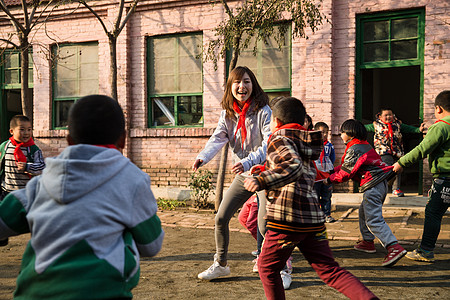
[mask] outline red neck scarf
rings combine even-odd
[[[392,153],[394,152],[393,149],[393,133],[392,122],[389,122],[387,123],[380,120],[382,123],[388,126],[388,137],[390,141],[390,146]]]
[[[106,148],[115,149],[119,150],[118,149],[114,144],[100,144],[96,145],[93,146],[96,146]]]
[[[247,130],[245,124],[246,115],[249,109],[251,103],[251,99],[248,99],[244,104],[241,110],[236,100],[233,103],[233,108],[235,112],[239,114],[238,124],[237,125],[234,138],[236,142],[236,136],[239,129],[241,129],[241,134],[242,148],[247,135]]]
[[[308,131],[304,127],[297,123],[289,123],[278,127],[276,127],[275,131],[270,135],[268,140],[269,142],[271,138],[274,133],[282,129],[294,129]]]
[[[324,156],[325,152],[325,149],[323,150],[322,151],[319,158],[321,163],[323,163]],[[323,145],[325,146],[328,142],[328,140],[324,140]]]
[[[341,160],[341,164],[344,163],[344,159],[347,151],[350,147],[356,144],[369,144],[368,142],[364,140],[360,140],[356,138],[351,139],[346,145],[346,148],[343,155]]]
[[[439,120],[437,120],[434,124],[438,123],[439,122],[443,122],[449,125],[450,125],[450,123],[447,122],[441,119]]]
[[[14,151],[14,157],[16,162],[27,162],[27,159],[20,148],[23,147],[29,147],[35,145],[35,144],[32,138],[27,142],[25,143],[20,143],[16,141],[13,137],[9,137],[11,138],[9,139],[14,146],[16,147]]]

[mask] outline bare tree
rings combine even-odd
[[[30,38],[30,34],[35,27],[39,24],[43,24],[49,20],[51,13],[57,6],[59,4],[63,3],[63,1],[50,0],[44,1],[35,0],[31,1],[22,0],[20,9],[18,5],[8,5],[4,0],[0,0],[0,11],[6,15],[4,16],[0,16],[0,20],[9,20],[14,28],[14,33],[9,34],[8,38],[0,38],[1,41],[7,44],[20,52],[21,64],[21,101],[23,114],[32,120],[33,116],[33,106],[32,97],[30,97],[28,92],[29,86],[29,74],[28,70],[29,60],[29,50],[31,45]],[[16,13],[14,13],[19,10],[21,11],[21,17]]]
[[[111,97],[117,100],[118,99],[117,90],[117,40],[119,36],[132,14],[135,10],[138,4],[139,0],[132,0],[130,5],[127,9],[125,6],[125,0],[119,0],[119,8],[118,13],[115,20],[113,24],[113,27],[110,31],[105,24],[104,20],[98,15],[94,9],[95,8],[87,3],[87,1],[81,0],[76,0],[83,5],[97,18],[104,30],[107,36],[109,41],[110,53],[110,83]],[[95,2],[94,0],[89,2]],[[126,13],[124,17],[124,12]]]
[[[224,21],[215,28],[215,34],[217,39],[210,41],[205,56],[205,60],[212,60],[216,69],[217,69],[218,56],[224,59],[227,52],[232,51],[231,61],[229,67],[229,73],[235,68],[240,54],[244,50],[251,46],[251,41],[254,40],[253,51],[256,56],[257,42],[261,40],[265,41],[268,37],[273,36],[280,49],[285,41],[285,34],[292,24],[292,33],[293,37],[307,37],[305,33],[305,28],[309,26],[313,33],[327,19],[325,15],[320,12],[322,0],[246,0],[233,10],[227,4],[231,1],[224,0],[216,1],[210,0],[213,5],[217,2],[221,3],[229,19]],[[216,209],[217,209],[223,194],[223,187],[228,150],[228,144],[222,150],[216,189]],[[289,15],[290,23],[282,22],[286,13]],[[279,30],[274,30],[276,26]]]

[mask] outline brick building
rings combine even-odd
[[[348,118],[357,118],[366,123],[371,122],[380,107],[389,106],[404,123],[418,126],[422,120],[432,124],[434,116],[433,98],[442,90],[449,89],[450,51],[450,3],[446,0],[427,1],[419,0],[411,1],[403,0],[343,1],[323,0],[323,12],[331,22],[324,24],[313,34],[307,30],[308,39],[286,37],[285,47],[280,50],[274,49],[272,42],[259,44],[256,58],[245,52],[238,62],[254,70],[262,87],[272,96],[290,94],[302,100],[314,122],[323,121],[331,126],[331,141],[335,145],[338,158],[342,155],[344,146],[338,135],[339,125]],[[125,155],[151,176],[154,188],[185,189],[191,172],[191,165],[216,126],[220,111],[220,103],[226,78],[227,60],[220,60],[216,71],[211,61],[203,62],[197,56],[214,36],[214,28],[227,17],[220,3],[213,6],[206,0],[143,0],[119,37],[117,46],[118,68],[118,99],[127,116],[129,137]],[[57,7],[52,14],[59,17],[35,27],[30,37],[32,56],[30,85],[34,103],[34,137],[46,156],[55,156],[65,147],[67,112],[71,104],[83,95],[94,93],[109,94],[109,50],[108,39],[99,22],[85,7],[73,5]],[[11,115],[20,112],[20,59],[17,51],[3,51],[0,72],[1,138],[7,138],[7,122]],[[417,193],[430,186],[430,176],[425,162],[422,171],[420,166],[406,170],[403,185],[407,191]],[[108,24],[113,23],[118,7],[115,1],[92,1],[99,16]],[[14,29],[0,11],[0,39],[7,39]],[[420,136],[406,136],[406,146],[409,150],[420,141]],[[220,154],[205,167],[217,174]],[[16,17],[20,18],[21,8],[17,6],[11,9]],[[225,185],[230,184],[233,175],[227,171]],[[342,185],[339,190],[351,190],[351,186]],[[238,5],[240,1],[231,1],[231,6]]]

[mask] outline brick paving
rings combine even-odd
[[[385,207],[383,210],[383,216],[400,243],[406,245],[413,245],[419,243],[421,238],[424,218],[424,207],[404,207],[400,208],[392,207]],[[163,227],[182,227],[214,230],[214,220],[215,214],[211,211],[206,210],[200,211],[184,208],[186,209],[167,210],[159,211],[158,214],[161,220]],[[332,212],[332,216],[338,221],[326,224],[328,232],[328,236],[330,240],[358,240],[360,236],[358,220],[358,207],[336,207]],[[436,247],[441,247],[450,248],[450,214],[448,211],[443,219],[441,231],[437,243]],[[239,222],[236,215],[230,220],[230,231],[249,233]]]

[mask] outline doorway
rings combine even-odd
[[[14,115],[22,114],[21,95],[21,89],[3,89],[1,92],[2,102],[1,100],[2,106],[2,118],[0,135],[0,139],[2,142],[6,140],[10,137],[9,130],[9,123],[11,119]],[[28,92],[30,97],[32,97],[33,89],[29,89]]]
[[[404,67],[380,68],[367,69],[361,70],[361,85],[362,105],[361,109],[362,116],[361,121],[365,124],[372,123],[381,108],[387,108],[391,109],[398,119],[405,124],[419,127],[422,122],[421,117],[420,66],[408,66]],[[412,193],[420,193],[421,189],[417,189],[422,185],[422,163],[417,163],[403,171],[400,185],[403,192]],[[423,134],[402,133],[404,150],[406,154],[421,142]],[[373,146],[373,133],[369,133],[368,140]]]

